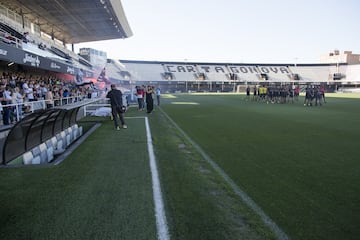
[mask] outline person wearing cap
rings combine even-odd
[[[126,129],[127,127],[124,120],[124,114],[125,110],[123,104],[122,97],[122,93],[121,91],[117,89],[115,84],[111,84],[111,89],[108,93],[106,97],[110,99],[110,101],[112,112],[114,123],[116,130],[120,130],[119,121],[120,120],[123,129]]]

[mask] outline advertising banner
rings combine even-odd
[[[79,74],[84,77],[91,78],[93,77],[93,73],[89,71],[75,67],[69,64],[67,64],[57,61],[25,51],[21,49],[17,48],[5,43],[0,42],[0,60],[6,61],[13,62],[20,65],[23,65],[55,72],[63,73],[68,74],[75,76]]]

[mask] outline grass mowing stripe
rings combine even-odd
[[[155,208],[156,221],[157,225],[158,237],[159,240],[168,240],[170,239],[168,231],[167,223],[164,208],[160,184],[155,158],[152,142],[151,132],[150,129],[148,119],[149,118],[145,117],[146,133],[147,137],[147,141],[149,156],[150,166],[152,178],[153,195]]]
[[[276,223],[272,221],[270,217],[266,215],[266,214],[247,194],[243,191],[235,183],[216,163],[203,151],[201,147],[192,140],[162,109],[163,108],[159,108],[160,110],[166,117],[193,146],[225,181],[229,184],[234,191],[254,212],[260,216],[265,225],[266,225],[273,231],[277,238],[281,240],[285,240],[289,239],[286,233],[278,227]]]
[[[166,112],[231,178],[239,186],[293,239],[335,239],[357,239],[360,234],[359,222],[360,178],[358,155],[360,130],[358,122],[359,116],[359,99],[327,98],[327,103],[320,107],[303,107],[303,98],[293,104],[268,104],[260,102],[245,101],[239,96],[194,96],[178,94],[176,102],[197,102],[199,105],[188,105],[172,104],[173,99],[165,100],[162,107]]]
[[[95,130],[101,126],[101,124],[99,123],[97,123],[88,131],[82,136],[81,135],[80,139],[76,140],[76,142],[72,144],[71,145],[66,151],[59,156],[57,158],[54,163],[54,165],[58,165],[59,164],[63,161],[81,144],[85,141],[87,137],[91,135]]]
[[[157,235],[150,170],[145,132],[145,125],[142,119],[128,121],[129,130],[114,131],[113,121],[108,120],[103,122],[102,126],[97,130],[64,161],[57,166],[50,165],[41,167],[33,166],[23,168],[1,169],[0,174],[0,223],[1,227],[0,239],[32,239],[43,240],[60,239],[64,240],[81,239],[133,239],[142,240],[157,239]]]
[[[126,119],[145,119],[147,142],[149,158],[150,168],[152,176],[152,180],[153,194],[155,210],[156,221],[157,225],[158,237],[159,240],[170,240],[169,236],[168,229],[162,196],[159,178],[156,163],[152,142],[151,133],[149,123],[147,117],[126,117]],[[82,140],[75,144],[61,156],[57,160],[55,164],[56,166],[60,163],[79,145],[93,132],[101,125],[99,123],[88,132],[86,134],[82,139]]]

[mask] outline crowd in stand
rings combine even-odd
[[[30,44],[37,45],[38,48],[44,51],[47,50],[65,59],[71,59],[70,55],[66,53],[62,50],[57,48],[51,44],[47,46],[43,41],[43,39],[36,38],[36,40],[32,37],[30,33],[28,32],[21,33],[6,24],[0,22],[0,40],[5,43],[14,46],[18,48],[23,48],[24,44]]]
[[[2,120],[4,125],[8,125],[15,122],[23,117],[25,114],[33,111],[34,104],[31,102],[41,101],[45,103],[47,108],[51,108],[55,106],[69,103],[73,101],[79,101],[86,97],[90,91],[89,86],[78,86],[74,83],[69,81],[65,82],[58,78],[53,76],[38,76],[19,73],[13,73],[3,72],[0,77],[0,95]]]

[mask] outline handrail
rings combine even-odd
[[[55,98],[51,100],[45,99],[40,100],[36,101],[29,101],[21,103],[15,103],[3,105],[0,102],[0,108],[9,107],[14,107],[14,108],[16,115],[16,120],[19,121],[22,117],[22,107],[24,106],[28,106],[30,107],[29,112],[25,112],[28,113],[33,113],[34,111],[42,109],[43,110],[47,109],[47,103],[52,103],[53,107],[59,107],[61,106],[70,104],[81,101],[87,98],[89,98],[85,95],[80,95],[78,96],[65,97],[59,98]],[[21,111],[18,110],[21,109]]]
[[[7,32],[1,29],[0,30],[0,38],[2,42],[6,43],[11,45],[11,44],[16,46],[18,48],[22,48],[22,40],[21,40],[16,37],[11,35]],[[7,33],[9,38],[6,37],[6,35]]]

